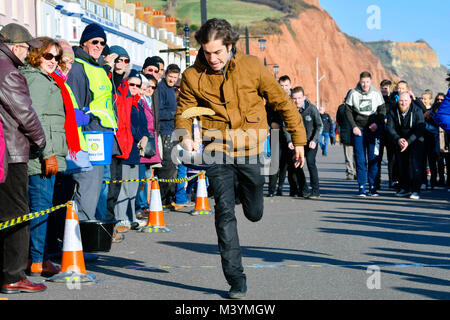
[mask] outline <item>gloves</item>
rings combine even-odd
[[[90,118],[89,114],[86,114],[82,111],[78,109],[74,109],[75,113],[76,121],[77,122],[77,126],[84,126],[90,123]]]
[[[46,159],[44,159],[45,161],[45,175],[56,175],[58,171],[58,165],[56,157],[56,155],[54,155]]]

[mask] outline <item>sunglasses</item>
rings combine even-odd
[[[43,57],[46,60],[51,61],[54,57],[55,61],[60,61],[62,56],[60,55],[56,55],[56,56],[48,52],[48,53],[43,54],[42,58]]]
[[[131,87],[134,87],[141,88],[141,84],[129,83],[130,88]]]
[[[151,89],[149,88],[153,89],[156,89],[156,86],[150,86],[147,88]]]
[[[130,63],[130,59],[126,58],[119,58],[115,60],[116,63],[123,62],[126,64],[129,64]]]
[[[92,42],[91,40],[91,44],[96,45],[100,43],[101,46],[105,46],[106,45],[106,41],[93,40]]]

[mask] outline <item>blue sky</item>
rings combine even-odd
[[[437,52],[440,63],[450,68],[450,2],[442,0],[367,0],[319,0],[321,5],[324,10],[328,11],[335,20],[343,32],[360,39],[364,41],[371,41],[386,40],[412,42],[423,39]],[[367,14],[367,11],[370,6],[377,6],[373,9],[379,8],[379,14],[380,20],[376,19],[376,11],[372,10]],[[368,20],[370,28],[367,25]]]

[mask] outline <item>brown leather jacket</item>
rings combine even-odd
[[[8,163],[28,163],[30,152],[30,148],[38,150],[46,146],[45,134],[37,115],[33,108],[26,80],[22,73],[16,67],[24,65],[11,51],[6,45],[0,42],[0,119],[3,125],[8,155]]]
[[[268,126],[265,102],[276,111],[281,114],[286,124],[286,129],[292,136],[292,140],[295,146],[304,146],[307,141],[302,118],[290,97],[285,93],[269,71],[256,57],[245,55],[236,51],[223,71],[213,71],[207,63],[201,48],[195,63],[183,73],[177,111],[175,119],[175,129],[181,129],[191,135],[192,119],[185,119],[181,116],[184,111],[192,107],[205,107],[214,110],[214,115],[200,117],[200,124],[202,132],[203,140],[215,140],[209,144],[215,145],[214,150],[220,150],[231,156],[247,156],[259,154],[263,151],[263,146],[268,134]],[[222,142],[218,137],[222,137]]]

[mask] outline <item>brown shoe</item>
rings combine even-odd
[[[50,277],[59,273],[60,272],[60,268],[54,265],[50,260],[47,260],[43,262],[34,263],[28,262],[31,263],[28,268],[27,269],[27,273],[31,276],[37,276]]]
[[[180,204],[172,203],[172,206],[173,210],[178,211],[179,211],[185,207],[185,205],[184,204]]]
[[[36,292],[40,292],[45,291],[47,287],[43,284],[37,284],[32,282],[27,279],[25,279],[15,283],[2,285],[1,290],[2,293],[7,294],[25,292],[33,293]]]
[[[125,233],[129,231],[131,227],[131,226],[120,225],[117,225],[114,227],[114,231],[120,233]]]

